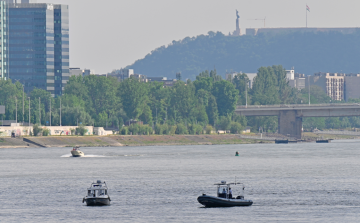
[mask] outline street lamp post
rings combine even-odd
[[[308,83],[309,87],[308,85],[309,90],[308,88],[309,93],[308,91],[309,95],[308,93],[309,101],[309,107],[311,103],[310,100],[310,77],[308,74]]]
[[[61,96],[60,98],[60,127],[61,125]]]
[[[15,97],[16,107],[16,124],[17,122],[17,97]]]
[[[30,126],[31,119],[30,112],[30,97],[28,97],[29,101],[29,128]]]
[[[51,125],[51,95],[50,97],[50,127]]]
[[[246,109],[247,107],[247,85],[249,84],[246,83],[245,87],[246,91],[245,89],[246,93]]]
[[[41,127],[41,107],[40,102],[41,104],[40,98],[39,96],[39,124]]]
[[[24,84],[23,86],[23,120],[22,120],[24,124]]]

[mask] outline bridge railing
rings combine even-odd
[[[351,106],[360,106],[360,104],[358,103],[332,103],[328,104],[310,104],[312,105],[306,104],[289,104],[271,105],[255,105],[241,106],[237,106],[237,109],[256,108],[282,108],[301,107],[324,107],[328,106],[332,107]]]

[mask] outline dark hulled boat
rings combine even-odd
[[[197,199],[199,203],[200,203],[206,207],[225,207],[244,206],[250,206],[253,204],[252,200],[245,200],[244,197],[244,192],[245,186],[241,183],[228,183],[227,185],[226,181],[222,181],[221,183],[214,185],[217,185],[217,196],[211,196],[204,194],[203,195],[198,197]],[[231,185],[235,186],[238,185],[242,186],[242,190],[239,196],[238,195],[235,199],[232,195]]]
[[[318,139],[317,138],[316,143],[330,143],[331,141],[331,139]]]
[[[91,184],[90,188],[88,188],[88,194],[83,199],[83,203],[86,202],[87,206],[99,206],[110,205],[110,202],[111,200],[108,194],[108,190],[105,180],[103,183],[101,180],[97,180],[97,182]]]
[[[225,207],[244,206],[250,206],[254,203],[250,200],[245,200],[240,198],[232,199],[228,199],[211,196],[205,194],[203,195],[198,197],[198,202],[207,207]]]

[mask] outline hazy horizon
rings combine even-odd
[[[299,0],[295,2],[284,0],[245,0],[241,1],[231,0],[216,1],[202,0],[191,1],[187,0],[179,1],[157,0],[150,1],[140,0],[125,0],[121,1],[105,0],[98,2],[79,0],[37,0],[38,3],[68,4],[70,9],[70,66],[93,69],[98,73],[106,73],[112,70],[127,66],[144,57],[153,50],[161,46],[170,44],[174,40],[178,41],[188,36],[191,37],[206,34],[210,31],[220,31],[226,35],[235,30],[236,8],[239,12],[241,30],[243,34],[246,28],[262,28],[264,24],[263,20],[252,20],[266,18],[266,27],[305,27],[306,16],[306,3],[310,8],[308,15],[308,27],[359,27],[360,22],[357,10],[360,2],[346,0],[341,2],[318,0]]]

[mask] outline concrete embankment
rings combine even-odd
[[[147,136],[143,135],[135,136],[123,136],[119,135],[109,136],[59,136],[37,137],[28,137],[12,139],[13,138],[0,138],[0,148],[22,147],[71,147],[75,146],[86,147],[101,147],[110,146],[114,147],[123,146],[157,146],[166,145],[198,145],[229,144],[239,144],[262,143],[267,141],[255,139],[242,138],[241,135],[232,135],[227,135],[160,135],[153,135]]]

